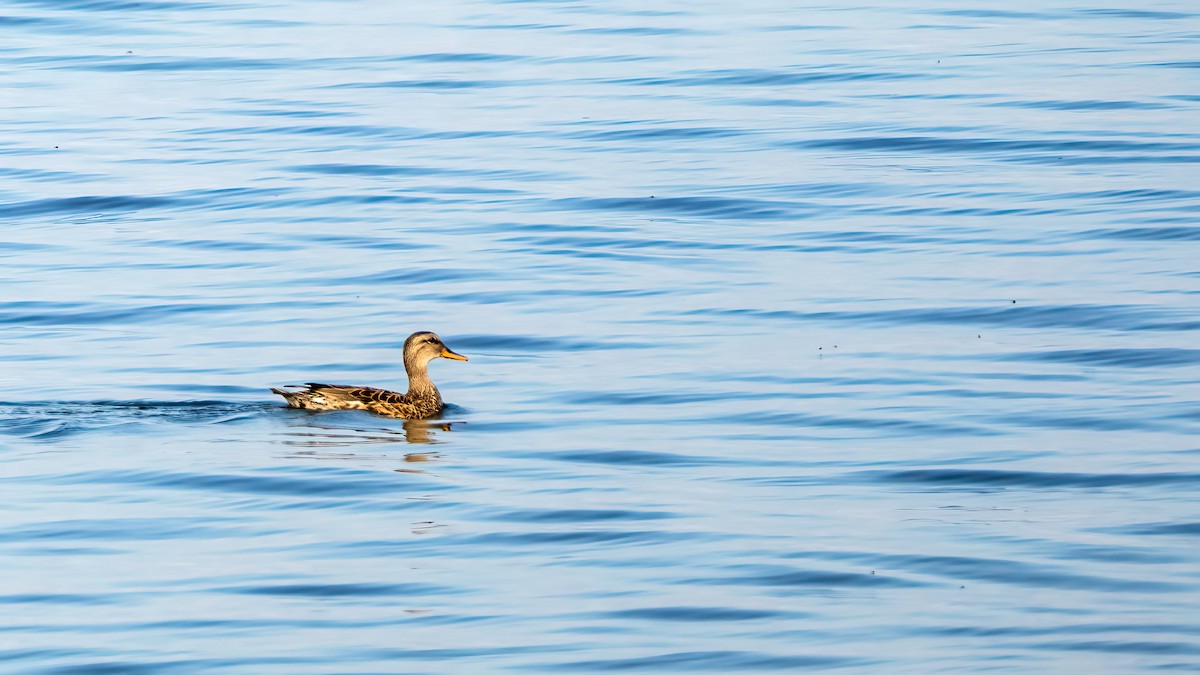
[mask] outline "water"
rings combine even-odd
[[[842,669],[845,673],[1200,671],[1200,317],[1197,50],[1200,16],[1192,3],[869,4],[554,2],[154,2],[17,0],[3,6],[0,235],[0,439],[0,654],[5,672],[738,672]],[[432,423],[286,410],[266,387],[313,380],[403,387],[398,347],[414,329],[435,330],[472,361],[432,366],[450,409]]]

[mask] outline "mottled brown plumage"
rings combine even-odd
[[[291,407],[318,410],[362,409],[384,416],[411,419],[428,418],[442,411],[443,403],[439,391],[429,378],[427,368],[429,361],[439,357],[465,361],[468,359],[450,350],[435,333],[427,332],[415,332],[405,341],[403,353],[405,368],[409,378],[409,388],[405,394],[369,387],[308,383],[302,387],[292,386],[288,389],[271,388],[273,392],[282,395]]]

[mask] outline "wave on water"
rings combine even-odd
[[[465,428],[456,418],[466,410],[449,402],[443,414],[436,418],[424,420],[405,420],[380,417],[359,411],[307,411],[293,409],[279,403],[231,402],[207,400],[179,401],[58,401],[0,402],[0,434],[30,440],[51,441],[86,433],[118,430],[122,433],[134,434],[165,426],[206,426],[235,424],[272,416],[286,427],[276,433],[271,442],[295,448],[295,456],[323,458],[322,449],[389,444],[438,444],[443,434]]]
[[[273,405],[200,400],[196,401],[117,401],[71,402],[56,401],[0,402],[0,434],[29,439],[49,440],[91,431],[138,425],[181,424],[224,424],[233,423],[260,415]]]
[[[1171,486],[1200,486],[1200,473],[1172,472],[1108,473],[1097,473],[964,469],[913,469],[897,471],[868,471],[857,474],[866,480],[902,484],[967,488],[1025,488],[1048,489]]]

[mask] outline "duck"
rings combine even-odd
[[[282,388],[271,388],[271,392],[283,396],[289,407],[313,410],[366,410],[382,416],[407,419],[423,419],[438,415],[445,407],[439,391],[428,376],[428,363],[434,359],[441,358],[468,362],[468,358],[449,349],[437,334],[427,331],[417,331],[404,340],[403,361],[409,382],[407,393],[402,394],[388,390],[364,386],[354,386],[307,383],[303,385],[286,385]]]

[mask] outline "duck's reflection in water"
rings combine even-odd
[[[342,452],[332,452],[322,449],[343,448],[352,448],[371,445],[404,443],[422,445],[435,445],[444,442],[437,437],[452,430],[463,423],[436,419],[416,420],[399,420],[402,428],[384,427],[339,426],[327,419],[322,419],[325,415],[307,415],[295,421],[296,429],[282,432],[281,444],[306,449],[298,451],[292,456],[321,459],[337,459],[364,458],[362,454],[350,451]],[[405,454],[405,462],[427,462],[437,458],[439,453],[427,451]]]

